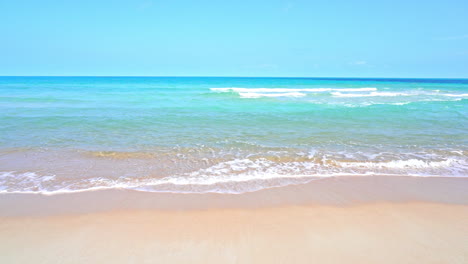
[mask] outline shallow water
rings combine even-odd
[[[302,78],[219,78],[189,77],[0,77],[0,192],[41,192],[46,193],[78,191],[102,188],[129,188],[150,191],[189,192],[219,192],[238,193],[291,184],[304,183],[317,178],[338,175],[359,175],[468,176],[468,80],[430,79],[324,79]]]

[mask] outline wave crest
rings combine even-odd
[[[405,96],[410,96],[414,94],[402,93],[382,92],[373,92],[366,94],[352,94],[337,92],[331,92],[332,96],[337,97],[386,97]]]
[[[375,91],[378,89],[373,87],[357,88],[245,88],[229,87],[224,88],[210,88],[211,91],[216,92],[225,92],[248,93],[280,93],[303,92],[329,92],[333,91],[350,92],[358,92]]]
[[[241,98],[252,98],[271,97],[301,97],[306,96],[306,94],[297,92],[277,93],[266,93],[246,92],[241,92],[239,94]]]

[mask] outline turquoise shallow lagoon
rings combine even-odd
[[[272,187],[304,183],[318,178],[342,175],[468,176],[468,80],[442,79],[361,79],[296,78],[160,77],[0,77],[0,192],[36,192],[47,193],[77,191],[107,188],[125,188],[161,192],[218,192],[239,193]]]

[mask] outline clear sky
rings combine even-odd
[[[340,1],[336,0],[319,1],[307,0],[290,1],[272,0],[237,0],[231,1],[215,0],[100,0],[0,0],[0,75],[55,75],[220,76],[293,76],[316,77],[448,77],[468,78],[468,0],[395,0],[391,1],[359,0]]]

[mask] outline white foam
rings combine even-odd
[[[410,102],[398,102],[394,103],[387,103],[390,105],[406,105],[412,103]]]
[[[297,92],[277,93],[266,93],[246,92],[241,92],[239,94],[241,98],[251,98],[270,97],[301,97],[306,96],[306,94]]]
[[[386,97],[405,96],[410,96],[415,94],[402,93],[384,92],[373,92],[365,94],[352,94],[337,92],[332,92],[331,94],[335,97]]]
[[[342,161],[331,159],[326,155],[316,155],[310,152],[308,161],[275,162],[264,158],[254,159],[237,159],[219,163],[210,167],[201,169],[188,173],[161,178],[137,177],[127,177],[105,178],[99,177],[79,179],[58,179],[53,175],[42,175],[32,172],[21,173],[9,172],[0,172],[0,193],[34,193],[51,194],[90,191],[108,189],[128,189],[155,192],[191,193],[242,193],[255,191],[267,188],[306,183],[312,180],[326,177],[347,176],[394,175],[403,176],[433,176],[444,175],[451,177],[467,176],[468,165],[465,159],[449,158],[442,160],[427,160],[419,159],[393,160],[377,162],[373,161]]]
[[[280,93],[303,92],[329,92],[333,91],[350,92],[355,92],[376,91],[378,88],[367,88],[369,87],[361,88],[246,88],[228,87],[226,88],[210,88],[211,91],[218,92],[225,92],[248,93]]]
[[[441,93],[437,90],[433,90],[429,91],[420,89],[415,89],[404,91],[397,91],[393,92],[387,91],[377,91],[378,89],[373,87],[351,88],[253,88],[231,87],[225,87],[223,88],[210,88],[211,91],[221,93],[233,92],[238,93],[241,98],[281,97],[305,97],[310,93],[315,94],[320,93],[321,95],[329,93],[328,94],[335,98],[370,98],[379,97],[383,99],[387,97],[399,97],[414,98],[413,102],[426,101],[459,101],[468,97],[468,94]],[[376,104],[383,104],[404,105],[412,102],[404,101],[406,102],[368,102],[363,106],[360,102],[356,105],[346,105],[344,106],[358,107]],[[313,103],[327,104],[327,102],[315,102]],[[321,100],[325,97],[320,96]]]
[[[45,189],[47,185],[53,184],[55,179],[55,175],[38,175],[37,173],[33,172],[16,173],[13,171],[9,171],[7,172],[0,172],[0,192],[7,192],[12,189],[16,188],[20,188],[26,191],[43,190]]]
[[[441,95],[449,97],[468,97],[468,94],[441,94]]]
[[[466,163],[461,160],[451,159],[440,161],[428,161],[412,159],[406,160],[396,160],[384,162],[341,162],[329,159],[324,155],[322,158],[303,162],[288,162],[278,163],[262,158],[253,160],[249,159],[237,159],[219,163],[210,167],[184,174],[155,180],[150,180],[139,186],[132,187],[132,189],[147,191],[194,192],[200,193],[207,192],[232,193],[242,193],[255,191],[267,188],[284,186],[295,184],[305,183],[315,179],[340,176],[370,176],[374,175],[403,176],[420,176],[427,177],[439,175],[430,173],[437,169],[446,169],[455,166],[467,169]]]
[[[351,168],[349,167],[357,168],[361,167],[370,168],[377,168],[400,169],[406,169],[411,168],[411,169],[434,168],[445,168],[450,167],[454,165],[466,165],[461,163],[462,161],[455,159],[449,159],[441,161],[428,161],[413,159],[407,160],[400,160],[384,162],[337,162],[337,166],[346,167]]]

